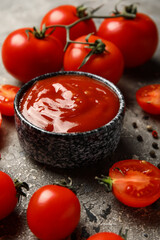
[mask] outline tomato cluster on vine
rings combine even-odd
[[[27,82],[33,78],[46,73],[58,71],[63,69],[68,70],[85,71],[99,75],[107,79],[115,84],[117,84],[121,77],[125,67],[135,67],[141,65],[151,58],[156,50],[158,43],[158,33],[156,25],[150,17],[144,14],[136,12],[136,8],[132,5],[126,8],[122,13],[116,9],[112,15],[108,16],[95,16],[95,10],[89,11],[83,6],[76,7],[71,5],[61,5],[49,11],[42,19],[39,31],[35,28],[26,28],[18,29],[9,34],[5,40],[2,47],[2,57],[3,63],[7,71],[14,77],[24,83]],[[93,18],[105,18],[97,29]],[[64,52],[64,46],[68,49]]]

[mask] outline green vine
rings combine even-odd
[[[97,8],[92,10],[92,11],[86,13],[86,10],[87,8],[82,7],[82,5],[78,8],[82,9],[80,8],[84,9],[80,11],[84,13],[82,14],[81,12],[81,17],[79,19],[72,23],[68,25],[59,25],[61,24],[46,26],[46,29],[45,27],[44,32],[47,32],[45,31],[52,28],[54,29],[58,27],[61,27],[66,29],[66,44],[64,48],[64,50],[65,52],[67,48],[70,43],[79,43],[75,41],[72,41],[70,38],[70,29],[74,26],[78,24],[79,22],[88,20],[92,18],[93,19],[101,19],[114,18],[123,17],[129,19],[134,19],[136,16],[136,11],[131,11],[131,6],[127,7],[125,7],[123,12],[121,14],[118,10],[116,6],[116,14],[109,16],[105,16],[95,15],[93,14],[101,8],[101,6],[97,7]],[[91,45],[89,44],[91,43],[87,42],[88,45]]]
[[[92,18],[95,19],[99,19],[116,18],[121,17],[129,19],[134,19],[136,16],[137,11],[137,7],[133,4],[125,7],[121,13],[118,9],[118,8],[116,4],[115,9],[114,14],[109,16],[104,16],[94,15],[95,12],[99,10],[102,6],[102,5],[90,11],[83,5],[80,5],[77,9],[77,15],[79,19],[72,23],[68,25],[63,25],[59,24],[47,26],[45,26],[45,23],[42,27],[42,30],[38,30],[37,28],[33,27],[33,31],[31,30],[25,30],[29,40],[29,32],[33,34],[36,38],[41,39],[43,39],[48,36],[52,34],[57,27],[65,28],[66,32],[66,43],[64,49],[64,53],[70,43],[84,44],[89,46],[84,46],[87,48],[92,49],[84,59],[79,67],[79,69],[89,60],[91,56],[95,54],[99,54],[105,52],[107,52],[105,48],[105,44],[103,43],[101,39],[98,39],[94,42],[89,42],[88,40],[92,33],[87,36],[86,38],[86,42],[82,42],[74,41],[70,39],[70,29],[77,24],[82,21],[86,21]],[[46,35],[46,31],[50,29],[51,31],[47,34]]]

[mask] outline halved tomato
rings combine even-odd
[[[14,114],[14,104],[13,104],[16,93],[18,92],[20,88],[16,86],[10,85],[0,85],[0,111],[2,115],[13,116]]]

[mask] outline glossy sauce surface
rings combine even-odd
[[[38,81],[26,92],[22,99],[20,103],[20,110],[23,116],[30,122],[36,126],[51,132],[67,133],[68,132],[82,132],[91,130],[95,129],[104,125],[114,118],[118,111],[119,107],[119,101],[117,95],[104,84],[97,81],[86,76],[78,75],[60,75]]]

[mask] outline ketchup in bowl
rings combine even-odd
[[[62,133],[75,132],[83,132],[95,129],[100,127],[104,125],[113,119],[116,115],[119,109],[119,100],[116,94],[106,85],[87,76],[83,75],[57,75],[52,77],[35,82],[32,86],[24,95],[20,103],[20,110],[23,116],[30,122],[34,125],[47,131],[52,132]]]

